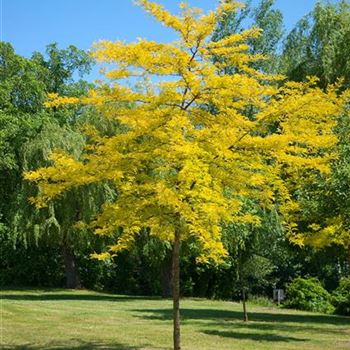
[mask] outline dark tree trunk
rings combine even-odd
[[[64,260],[66,279],[66,288],[71,289],[78,289],[82,287],[78,270],[74,253],[73,252],[70,248],[64,245],[63,244],[62,251],[62,252]]]
[[[246,292],[244,287],[243,286],[242,293],[243,309],[244,317],[244,321],[247,322],[248,320],[248,315],[246,305]]]
[[[177,227],[175,233],[173,249],[172,266],[172,272],[173,302],[173,334],[174,350],[181,350],[180,341],[180,262],[179,264],[180,256],[180,233]]]
[[[164,298],[171,298],[172,296],[172,254],[173,254],[171,250],[169,250],[166,255],[162,263],[161,270],[161,276],[162,296]]]

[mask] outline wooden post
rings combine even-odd
[[[244,317],[244,321],[247,322],[248,320],[248,315],[246,307],[246,297],[245,288],[243,287],[242,291],[243,307]]]

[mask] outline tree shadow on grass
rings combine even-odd
[[[307,314],[270,313],[258,312],[250,312],[249,317],[250,321],[260,322],[281,323],[296,323],[303,324],[307,323],[322,324],[339,325],[350,326],[350,317],[337,316],[331,315]],[[181,316],[183,320],[196,320],[203,319],[218,322],[222,321],[243,320],[243,313],[238,311],[214,309],[199,309],[193,308],[189,309],[183,308],[181,311]],[[147,319],[164,320],[168,320],[172,319],[172,309],[139,309],[137,310],[132,310],[138,313],[146,313],[142,317]]]
[[[243,312],[215,309],[194,309],[181,309],[181,318],[184,325],[198,321],[198,326],[203,325],[203,321],[207,321],[206,325],[221,329],[203,330],[202,332],[209,335],[246,340],[272,342],[306,342],[308,339],[293,337],[289,335],[291,332],[296,333],[308,332],[308,335],[318,333],[324,333],[331,334],[335,336],[345,336],[350,330],[350,318],[330,315],[308,314],[271,313],[257,312],[253,312],[249,313],[250,322],[243,322]],[[172,320],[172,309],[139,309],[133,311],[137,312],[139,317],[152,320]],[[328,325],[338,326],[331,328],[324,327]],[[236,331],[231,331],[232,326]],[[234,324],[230,323],[235,320]],[[270,332],[276,332],[276,334]]]
[[[21,293],[17,294],[11,293],[12,294],[7,294],[3,292],[0,296],[0,299],[6,300],[41,301],[65,301],[69,300],[74,301],[94,301],[121,302],[126,301],[149,300],[158,300],[161,298],[159,297],[127,296],[119,295],[92,294],[88,293],[84,294],[80,292],[75,294],[71,293],[63,292],[50,292],[46,293],[44,292],[40,292],[37,294],[25,293],[27,294]]]
[[[250,333],[242,333],[230,331],[207,330],[202,332],[205,333],[205,334],[231,338],[243,340],[261,341],[270,342],[304,342],[308,340],[308,339],[297,338],[288,336],[284,336],[275,334]]]
[[[291,332],[295,333],[299,332],[318,333],[323,333],[325,332],[335,334],[344,335],[350,328],[350,326],[348,330],[340,327],[333,328],[331,329],[322,327],[322,324],[311,325],[303,323],[299,325],[297,323],[293,323],[263,322],[256,321],[254,322],[247,322],[235,323],[234,328],[253,330],[266,331]],[[221,327],[232,327],[232,324],[225,325],[225,321],[222,321]]]
[[[58,342],[52,342],[43,346],[33,344],[19,345],[5,345],[0,349],[7,350],[37,350],[41,349],[50,350],[134,350],[151,349],[150,345],[137,346],[133,346],[124,344],[116,343],[94,342],[86,342],[79,340],[74,339],[74,344],[70,344]],[[152,347],[152,349],[161,349],[156,347]]]

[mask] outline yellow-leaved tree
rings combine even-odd
[[[73,103],[94,105],[103,116],[117,121],[120,125],[119,132],[112,136],[103,136],[91,128],[87,128],[90,142],[82,159],[78,160],[60,150],[51,154],[52,166],[27,173],[25,179],[38,183],[40,195],[32,201],[39,207],[73,187],[104,181],[112,182],[118,191],[117,201],[104,205],[103,210],[92,224],[97,234],[106,235],[120,231],[118,242],[98,257],[103,258],[127,248],[132,244],[142,228],[147,228],[151,234],[173,244],[173,278],[174,350],[180,349],[179,272],[179,258],[181,242],[188,239],[196,240],[200,249],[199,261],[220,263],[227,254],[221,240],[221,227],[224,222],[259,223],[259,218],[245,212],[242,207],[247,199],[266,207],[273,206],[278,197],[287,212],[290,202],[288,187],[281,179],[281,172],[286,177],[306,171],[327,171],[330,156],[327,151],[336,140],[332,132],[334,117],[341,111],[343,100],[332,87],[325,93],[317,88],[312,79],[307,83],[287,83],[278,87],[275,79],[251,68],[251,63],[264,57],[249,55],[246,40],[261,35],[256,28],[232,35],[216,42],[209,40],[217,24],[227,14],[239,5],[229,1],[222,1],[216,10],[207,14],[181,3],[180,16],[172,15],[160,5],[146,0],[139,0],[139,4],[159,21],[177,32],[178,41],[166,44],[140,39],[134,43],[102,41],[95,46],[94,56],[98,61],[105,62],[110,70],[106,74],[108,80],[83,98],[68,98],[52,95],[50,107]],[[124,79],[135,81],[135,77],[144,82],[136,88],[129,88]],[[225,71],[235,72],[228,76]]]

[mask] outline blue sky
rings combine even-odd
[[[147,14],[141,9],[133,4],[133,0],[0,0],[2,4],[1,29],[2,40],[11,42],[18,54],[30,56],[33,51],[44,51],[46,45],[52,42],[57,42],[61,48],[71,44],[83,49],[89,49],[94,41],[103,39],[132,41],[139,37],[155,40],[168,41],[174,38],[173,33],[158,24]],[[310,11],[317,0],[277,0],[276,5],[284,14],[287,28],[291,28],[299,18]],[[218,0],[189,0],[191,4],[208,10],[216,6]],[[171,10],[176,11],[179,0],[157,0]]]

